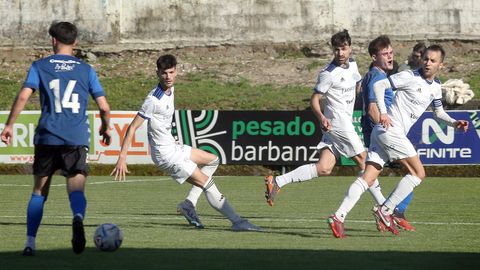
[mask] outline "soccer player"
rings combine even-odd
[[[337,158],[341,155],[352,158],[363,171],[366,154],[363,144],[354,127],[352,118],[357,86],[361,79],[356,62],[350,57],[352,52],[351,41],[348,31],[344,30],[333,35],[331,41],[334,57],[333,61],[319,73],[318,80],[311,98],[311,106],[314,113],[319,120],[322,129],[323,137],[317,147],[320,156],[318,162],[301,166],[286,174],[275,177],[270,175],[265,178],[267,203],[273,207],[275,197],[285,184],[307,181],[320,176],[326,176],[330,174],[336,163]],[[377,203],[382,203],[385,199],[381,192],[378,180],[370,190]],[[326,100],[323,114],[320,101],[322,97]]]
[[[398,72],[400,72],[406,70],[414,70],[419,69],[423,65],[423,61],[422,56],[426,49],[426,47],[425,43],[421,42],[419,42],[414,46],[410,55],[407,61],[401,64],[398,68]]]
[[[374,210],[374,214],[377,220],[381,221],[387,229],[393,233],[398,234],[392,215],[396,206],[421,183],[425,176],[424,168],[414,147],[407,137],[408,132],[412,126],[428,107],[432,105],[436,120],[461,130],[465,132],[468,128],[468,122],[464,120],[456,120],[452,118],[444,111],[441,100],[442,96],[440,81],[436,77],[442,67],[445,54],[444,49],[438,45],[429,46],[423,56],[424,64],[422,68],[414,71],[408,70],[393,75],[388,78],[375,82],[373,86],[380,114],[378,123],[374,127],[370,138],[371,140],[364,174],[356,179],[349,188],[339,209],[328,219],[332,221],[331,227],[335,237],[340,238],[345,237],[344,230],[344,219],[360,198],[363,193],[372,185],[380,173],[386,161],[397,160],[408,172],[399,182],[397,186],[383,204]],[[393,102],[389,108],[385,105],[385,92],[389,87],[397,90]]]
[[[127,130],[116,165],[111,174],[118,181],[125,181],[125,175],[128,171],[126,160],[129,146],[137,129],[147,120],[148,128],[148,136],[152,159],[159,168],[169,173],[176,182],[180,184],[187,182],[202,189],[209,204],[232,222],[232,231],[260,231],[261,229],[238,215],[230,205],[227,200],[220,192],[214,182],[212,176],[219,164],[219,160],[217,156],[202,150],[178,143],[171,134],[172,122],[174,111],[174,84],[177,74],[177,60],[173,55],[167,54],[159,57],[157,61],[157,74],[160,82],[147,96],[137,115],[132,121]],[[196,215],[193,204],[187,204],[183,210]]]
[[[379,113],[376,102],[376,98],[373,87],[374,83],[383,79],[386,79],[389,71],[393,70],[394,66],[394,53],[389,37],[384,35],[381,35],[370,42],[368,49],[370,55],[372,59],[372,63],[369,71],[364,77],[362,81],[362,90],[363,112],[361,121],[362,127],[362,132],[364,136],[364,142],[367,149],[370,145],[370,136],[373,128],[379,121]],[[415,229],[407,220],[404,213],[413,196],[411,192],[399,205],[395,210],[393,216],[397,224],[404,229],[410,231],[415,231]],[[392,88],[387,88],[384,97],[384,101],[387,108],[391,106],[394,95]],[[384,229],[381,222],[377,222],[377,228],[381,231],[385,230]]]
[[[35,131],[34,141],[35,149],[33,168],[34,180],[33,192],[27,208],[27,238],[23,252],[24,256],[33,256],[35,251],[35,239],[43,214],[44,204],[47,199],[53,174],[57,169],[61,170],[62,175],[66,177],[67,187],[73,217],[72,228],[73,232],[72,243],[73,251],[78,254],[83,252],[85,245],[85,239],[83,223],[87,202],[84,192],[86,179],[88,171],[87,163],[87,155],[90,142],[90,127],[86,112],[90,95],[94,99],[100,111],[101,125],[99,132],[106,144],[110,144],[110,134],[108,129],[110,108],[105,97],[104,91],[93,68],[79,59],[73,56],[73,50],[77,43],[77,27],[70,22],[58,22],[51,25],[49,29],[54,55],[43,58],[32,63],[25,81],[13,104],[12,108],[4,129],[1,134],[2,141],[7,144],[11,142],[13,134],[13,125],[30,97],[35,90],[39,90],[41,107],[41,115]]]

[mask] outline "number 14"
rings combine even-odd
[[[55,113],[62,113],[62,108],[68,108],[72,109],[72,113],[79,113],[80,104],[78,101],[78,94],[73,92],[76,82],[76,80],[70,80],[67,85],[62,99],[60,103],[60,79],[55,79],[49,82],[49,86],[53,91],[55,99],[54,101],[55,109]]]

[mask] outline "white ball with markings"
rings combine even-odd
[[[98,250],[105,251],[114,251],[118,249],[121,245],[123,240],[123,233],[117,225],[109,223],[105,223],[98,226],[95,231],[93,239],[96,246]]]

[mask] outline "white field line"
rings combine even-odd
[[[87,182],[87,185],[119,184],[126,183],[151,182],[164,181],[168,181],[172,179],[169,177],[157,177],[159,178],[147,179],[136,179],[128,180],[121,182],[114,181],[113,179],[109,181]],[[249,218],[253,220],[275,222],[324,222],[324,219],[293,219],[271,218]],[[424,222],[419,221],[415,222],[409,222],[413,224],[428,225],[440,225],[438,226],[453,225],[480,226],[480,223],[472,222]],[[184,218],[180,216],[178,217],[142,217],[144,216],[136,217],[129,216],[127,217],[115,216],[116,219],[153,220],[183,220]],[[0,184],[0,186],[9,187],[31,187],[31,185],[19,184]],[[347,223],[375,223],[371,220],[348,220]],[[63,219],[70,219],[72,216],[44,216],[44,218]],[[25,219],[27,216],[0,216],[2,218],[21,218]],[[104,219],[105,217],[88,216],[89,219]],[[217,178],[226,178],[233,177],[235,176],[217,176]],[[67,184],[59,184],[53,185],[50,186],[64,186]],[[212,221],[216,218],[211,218]]]
[[[93,185],[114,184],[130,183],[145,182],[151,182],[168,181],[172,181],[174,180],[170,177],[157,177],[159,178],[141,179],[136,179],[128,180],[120,182],[112,180],[104,181],[95,181],[97,182],[87,180],[87,185]],[[32,184],[0,184],[0,187],[32,187]],[[64,183],[62,184],[51,184],[51,187],[63,187],[67,185]],[[226,178],[233,177],[235,176],[217,176],[214,178]]]
[[[294,222],[311,223],[322,223],[325,221],[322,219],[298,219],[266,218],[250,218],[248,219],[257,221],[280,222],[289,222],[296,223]],[[115,219],[128,220],[143,220],[147,221],[156,220],[184,220],[183,216],[179,215],[178,217],[168,217],[136,216],[114,216]],[[436,225],[440,226],[451,225],[479,226],[480,226],[480,222],[427,222],[418,221],[414,222],[409,222],[413,224],[426,225]],[[61,219],[70,220],[72,216],[47,215],[42,218],[57,219]],[[5,216],[0,216],[0,218],[9,219],[24,219],[27,217],[24,215],[3,215]],[[347,220],[347,223],[353,223],[372,224],[375,222],[371,220]],[[92,216],[88,215],[87,219],[105,219],[105,216]],[[202,218],[202,220],[216,220],[223,219],[220,217],[218,218]]]

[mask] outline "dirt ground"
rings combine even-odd
[[[138,50],[121,50],[115,47],[99,49],[94,47],[79,47],[78,55],[88,60],[96,69],[100,76],[111,77],[154,76],[155,60],[160,54],[168,52],[177,56],[180,64],[179,75],[184,76],[190,73],[208,73],[218,80],[223,81],[237,81],[246,78],[251,84],[293,85],[312,86],[315,82],[318,71],[332,59],[331,51],[327,43],[311,44],[300,44],[293,44],[255,45],[247,46],[224,46],[168,49],[158,50],[144,49],[140,46]],[[447,55],[445,62],[445,68],[442,74],[443,78],[454,78],[468,80],[472,75],[480,72],[480,43],[471,41],[443,41],[439,42],[446,49]],[[50,54],[49,48],[0,48],[0,75],[2,79],[22,81],[31,61]],[[353,43],[354,55],[359,65],[360,73],[365,73],[370,63],[366,43]],[[393,42],[396,62],[404,62],[416,42],[400,42]]]

